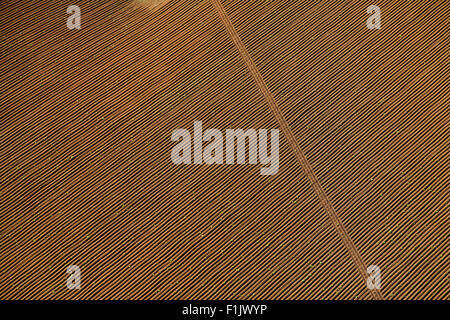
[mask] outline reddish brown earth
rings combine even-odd
[[[449,108],[448,19],[450,8],[446,1],[428,1],[421,6],[409,1],[378,1],[382,15],[382,30],[368,30],[365,26],[367,4],[356,1],[174,1],[146,6],[127,1],[77,2],[82,11],[82,30],[66,29],[68,1],[9,1],[1,5],[0,176],[0,299],[116,299],[123,298],[146,299],[322,299],[449,299],[449,136],[448,132]],[[194,120],[202,120],[204,128],[281,128],[280,170],[276,176],[260,176],[258,165],[175,166],[170,160],[172,130],[179,128],[192,129]],[[382,269],[382,291],[368,290],[361,270],[374,263]],[[82,290],[66,289],[67,265],[80,265],[82,272]]]

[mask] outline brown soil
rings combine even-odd
[[[147,9],[156,9],[167,3],[170,0],[134,0],[131,4],[134,6],[141,6],[146,8]]]
[[[86,299],[101,298],[294,299],[449,298],[448,280],[448,171],[448,71],[445,17],[450,13],[444,1],[429,1],[422,7],[407,1],[379,2],[384,20],[380,31],[365,29],[365,7],[355,2],[222,1],[230,26],[217,12],[218,1],[169,1],[150,9],[130,1],[79,2],[82,12],[82,30],[67,30],[65,8],[72,3],[10,1],[2,5],[0,126],[0,299]],[[202,120],[205,128],[281,128],[280,172],[274,177],[260,176],[258,166],[174,166],[170,159],[170,133],[177,128],[192,128],[194,120]],[[374,263],[382,268],[382,292],[369,292],[361,270]],[[72,263],[82,267],[82,290],[66,289],[66,267]]]

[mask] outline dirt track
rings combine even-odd
[[[177,128],[192,128],[193,120],[202,120],[206,128],[278,128],[278,123],[210,1],[173,1],[154,10],[116,1],[96,5],[81,1],[83,29],[67,31],[65,9],[70,2],[36,5],[19,1],[2,6],[2,32],[0,160],[1,261],[0,298],[163,298],[368,299],[372,298],[355,264],[292,151],[292,143],[281,137],[281,166],[278,176],[261,177],[256,166],[174,166],[170,159],[170,133]],[[448,187],[449,183],[448,140],[448,49],[445,20],[450,10],[444,1],[428,2],[427,7],[413,7],[405,1],[378,3],[383,9],[383,28],[373,33],[364,27],[365,7],[354,2],[262,2],[223,1],[225,10],[308,162],[364,264],[381,266],[383,279],[382,296],[388,299],[423,298],[449,298],[448,249]],[[67,265],[76,264],[82,268],[82,291],[69,291],[65,286]]]

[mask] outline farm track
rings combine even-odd
[[[210,1],[172,1],[154,12],[127,5],[126,1],[110,1],[99,4],[81,3],[83,29],[75,32],[65,28],[67,2],[46,3],[38,8],[21,0],[2,7],[3,24],[1,78],[0,148],[1,298],[102,298],[166,298],[367,299],[371,296],[290,149],[291,145],[281,136],[281,170],[274,178],[261,177],[257,166],[174,166],[170,160],[170,133],[177,128],[192,128],[193,120],[202,120],[205,128],[273,128],[278,126]],[[314,26],[326,19],[336,3],[319,2],[303,11],[306,27],[295,33],[299,18],[288,15],[302,10],[270,2],[252,7],[233,1],[224,1],[226,11],[282,110],[295,136],[366,264],[379,264],[383,271],[383,294],[388,298],[448,298],[448,208],[448,152],[447,111],[448,99],[443,60],[445,53],[444,25],[437,23],[447,9],[437,2],[427,8],[416,8],[430,21],[418,36],[408,38],[415,50],[391,52],[352,35],[353,30],[345,27],[342,36],[335,32],[335,43],[346,43],[321,54],[302,37],[323,32]],[[376,53],[371,71],[382,75],[398,58],[409,58],[409,67],[390,72],[393,76],[363,77],[368,68],[363,64],[369,52]],[[70,263],[82,266],[83,290],[75,292],[65,289],[66,268]],[[342,68],[326,59],[331,51],[334,58],[353,66],[352,72],[342,73]],[[358,20],[353,2],[341,9],[345,17]],[[294,57],[308,61],[303,67],[291,61]],[[415,32],[407,23],[402,29],[407,35]],[[395,11],[392,5],[385,5],[387,13]],[[423,189],[433,184],[433,193]],[[402,14],[412,9],[401,6]],[[417,52],[430,58],[421,60]],[[387,98],[379,104],[379,94]],[[380,245],[388,239],[391,245]]]
[[[290,147],[294,153],[297,160],[300,164],[304,173],[307,177],[327,214],[349,253],[359,272],[363,281],[367,281],[367,268],[358,251],[337,214],[331,202],[316,176],[292,132],[280,108],[273,95],[267,86],[255,64],[244,45],[226,12],[220,0],[211,0],[222,21],[230,37],[237,48],[241,57],[245,63],[260,91],[270,108],[271,113],[276,120]],[[375,299],[383,299],[383,297],[377,289],[370,292]]]

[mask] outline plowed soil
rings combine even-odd
[[[366,29],[367,4],[359,1],[98,1],[77,1],[82,13],[82,30],[68,30],[66,8],[73,2],[65,1],[7,1],[1,5],[0,174],[0,299],[445,299],[449,299],[449,88],[448,1],[377,1],[382,10],[382,29]],[[192,129],[195,120],[202,120],[204,129],[253,128],[280,128],[280,169],[276,176],[261,176],[257,165],[174,165],[171,160],[171,132],[178,128]],[[382,290],[368,290],[365,271],[368,265],[378,265],[382,272]],[[68,290],[66,267],[77,264],[82,269],[82,290]]]

